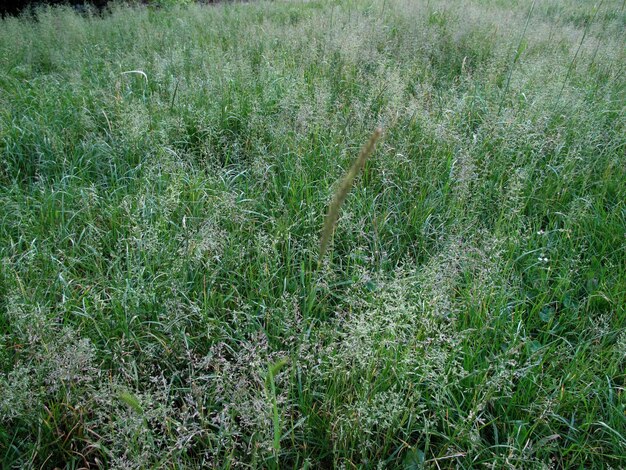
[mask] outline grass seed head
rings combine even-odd
[[[341,208],[352,186],[355,179],[363,168],[368,157],[373,153],[376,143],[382,134],[382,128],[377,128],[372,135],[367,143],[361,150],[357,158],[347,173],[342,180],[337,190],[329,207],[323,226],[320,243],[319,262],[321,263],[327,250]]]

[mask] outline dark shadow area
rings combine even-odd
[[[108,5],[116,2],[116,0],[0,0],[0,17],[12,16],[19,15],[23,13],[31,13],[38,7],[48,5],[52,6],[57,5],[67,5],[73,7],[80,12],[85,12],[90,9],[93,11],[102,12]],[[126,3],[150,5],[159,6],[158,0],[125,0]],[[224,0],[197,0],[197,3],[211,4],[218,3]]]
[[[84,10],[90,7],[100,10],[106,6],[109,1],[107,0],[93,0],[89,1],[81,0],[5,0],[0,3],[0,14],[3,18],[8,15],[16,15],[31,11],[38,6],[51,5],[69,5],[76,8],[78,10]]]

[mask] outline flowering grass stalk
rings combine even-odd
[[[321,234],[319,254],[319,263],[321,264],[328,248],[331,239],[334,232],[336,222],[339,216],[340,210],[348,195],[357,176],[363,168],[368,157],[373,153],[376,143],[382,134],[382,129],[377,127],[368,141],[361,150],[355,161],[341,181],[329,206],[327,214],[325,218]]]

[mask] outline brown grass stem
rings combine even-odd
[[[328,247],[331,238],[339,215],[340,210],[351,188],[356,177],[363,168],[367,159],[373,152],[376,143],[382,134],[382,128],[377,128],[373,133],[369,140],[361,150],[358,156],[347,173],[343,178],[338,188],[335,193],[332,201],[329,206],[322,230],[320,242],[319,263],[321,264]]]

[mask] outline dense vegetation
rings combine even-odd
[[[626,451],[626,200],[625,63],[626,15],[622,0],[470,1],[318,0],[154,9],[117,6],[104,15],[79,14],[68,8],[40,9],[35,16],[0,21],[0,457],[3,467],[184,468],[188,467],[353,468],[620,468]],[[324,215],[339,180],[377,125],[385,132],[344,204],[328,254],[319,264],[319,237]]]
[[[29,15],[43,7],[50,6],[71,6],[75,8],[77,12],[85,13],[89,12],[92,14],[97,13],[108,12],[109,6],[113,5],[114,8],[122,2],[121,0],[3,0],[0,4],[0,15]],[[192,3],[201,3],[206,4],[218,2],[243,1],[246,0],[126,0],[124,4],[133,6],[142,5],[158,8],[186,5]]]
[[[28,14],[34,12],[37,8],[41,7],[59,5],[72,6],[81,12],[89,8],[93,11],[100,10],[107,5],[107,0],[94,0],[90,1],[86,0],[4,0],[0,5],[0,16],[9,15]]]

